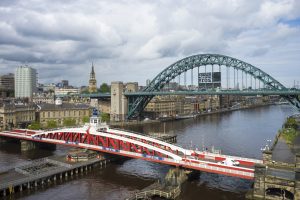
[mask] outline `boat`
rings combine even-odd
[[[175,118],[177,120],[183,119],[194,118],[198,115],[195,114],[190,114],[186,115],[176,115]]]

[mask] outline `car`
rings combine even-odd
[[[227,158],[224,160],[217,163],[220,164],[231,166],[239,166],[240,165],[239,161],[234,160],[234,159]]]

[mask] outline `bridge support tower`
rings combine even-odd
[[[138,90],[138,83],[136,82],[131,82],[124,84],[123,83],[123,82],[118,81],[116,82],[112,82],[111,85],[111,107],[110,120],[113,121],[123,121],[127,118],[128,110],[128,100],[127,98],[124,94],[124,92],[137,92]]]

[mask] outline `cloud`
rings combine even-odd
[[[299,73],[300,40],[298,36],[300,31],[300,3],[296,0],[255,0],[251,1],[243,0],[231,0],[217,1],[194,0],[188,1],[184,0],[150,1],[142,0],[116,1],[104,0],[100,1],[66,0],[43,0],[13,1],[1,0],[0,5],[0,67],[2,73],[13,72],[14,68],[25,63],[37,68],[39,75],[39,81],[43,83],[59,81],[61,79],[69,79],[74,86],[87,85],[91,63],[94,62],[98,83],[116,81],[137,81],[144,85],[146,79],[151,79],[166,67],[184,57],[200,53],[213,53],[224,54],[244,60],[260,67],[274,76],[283,83],[290,84],[290,78]],[[285,66],[286,72],[280,73]],[[286,67],[293,69],[289,71]]]

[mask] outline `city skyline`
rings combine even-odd
[[[202,53],[213,53],[227,55],[242,60],[260,68],[288,87],[294,85],[294,80],[299,81],[300,31],[300,1],[227,1],[222,4],[211,1],[207,2],[203,1],[165,1],[161,2],[135,1],[125,2],[97,1],[87,4],[83,1],[39,1],[14,1],[0,1],[0,13],[2,20],[0,24],[0,68],[2,74],[13,72],[18,66],[26,64],[36,69],[39,73],[39,83],[51,83],[66,79],[74,86],[88,85],[91,63],[94,62],[96,77],[99,85],[104,82],[109,83],[113,81],[138,81],[140,85],[145,85],[147,79],[152,79],[165,68],[178,60],[191,55]]]

